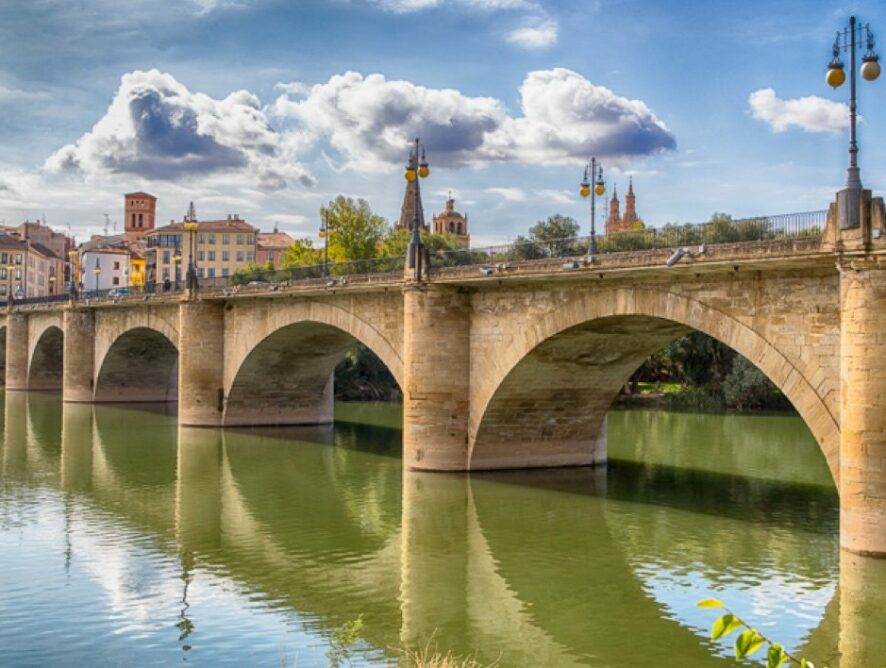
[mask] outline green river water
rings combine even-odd
[[[773,638],[824,666],[886,666],[886,561],[852,557],[838,548],[838,498],[825,461],[802,421],[796,416],[703,415],[662,411],[614,411],[608,418],[610,464],[606,468],[464,475],[402,472],[400,410],[397,405],[341,404],[334,427],[218,431],[176,427],[175,416],[161,409],[66,404],[47,394],[9,393],[4,399],[0,483],[0,666],[324,666],[332,632],[362,614],[364,624],[350,665],[394,665],[401,647],[431,646],[502,666],[732,666],[731,643],[708,640],[715,612],[694,607],[699,598],[717,596]]]

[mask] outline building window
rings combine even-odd
[[[119,277],[116,276],[112,278],[112,285],[116,286],[119,285]]]
[[[208,269],[208,277],[210,278],[214,278],[215,276],[215,269],[211,267],[209,268]]]
[[[144,214],[140,213],[138,215],[138,227],[141,228],[143,227],[143,215]]]
[[[205,254],[203,250],[199,250],[196,254],[198,262],[199,261],[203,261],[205,256]]]
[[[167,251],[163,251],[162,260],[163,263],[168,264],[170,261],[170,251],[166,250]]]
[[[239,244],[243,244],[244,242],[244,235],[242,234],[237,234],[236,237],[236,243]]]
[[[236,254],[236,261],[239,262],[243,262],[244,260],[244,252],[242,251],[237,251]]]
[[[230,235],[228,234],[223,234],[222,237],[222,244],[229,244],[230,242]]]
[[[211,261],[215,261],[215,251],[211,250],[209,251],[208,252],[208,260]]]
[[[247,243],[249,244],[253,244],[254,242],[254,235],[252,234],[248,234],[247,237]]]
[[[229,275],[229,270],[227,267],[223,267],[225,268],[222,268],[221,273],[222,277],[228,277]]]
[[[22,254],[18,253],[15,256],[15,264],[20,265],[22,264]]]
[[[3,284],[1,285],[0,286],[0,295],[6,296],[7,294],[7,285]]]
[[[118,261],[114,261],[113,264],[113,269],[115,270],[119,270],[120,268],[120,262]]]
[[[224,250],[223,252],[222,250],[222,261],[226,262],[230,260],[230,253],[228,250]]]
[[[15,279],[17,280],[21,280],[22,276],[22,270],[18,268],[16,268],[15,273]]]
[[[198,244],[205,244],[205,234],[202,234],[202,233],[198,235],[197,240]]]
[[[8,276],[6,268],[0,268],[0,280],[6,280]]]
[[[247,253],[247,261],[250,262],[254,262],[255,260],[255,253],[251,251]]]
[[[131,223],[132,227],[136,227],[136,219],[137,215],[136,213],[132,213],[132,219]]]
[[[208,243],[211,244],[215,244],[216,242],[216,236],[213,232],[208,235]]]
[[[162,271],[162,277],[164,281],[168,279],[170,275],[170,271],[168,267],[164,267]]]
[[[0,263],[1,261],[4,266],[8,263],[8,254],[4,252],[5,253],[0,254]]]
[[[203,278],[204,276],[204,270],[201,266],[196,269],[197,275],[199,278]]]

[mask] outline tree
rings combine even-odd
[[[577,222],[571,217],[555,214],[550,216],[544,221],[539,221],[529,229],[529,234],[532,241],[547,247],[552,255],[562,255],[567,250],[571,250],[574,245],[572,239],[577,236],[580,228]]]
[[[319,264],[322,262],[321,252],[313,247],[313,241],[309,238],[296,239],[297,240],[285,250],[281,259],[281,266],[284,268],[299,266],[307,266]]]
[[[386,220],[372,212],[367,201],[363,199],[356,200],[340,195],[325,207],[321,208],[320,215],[326,217],[329,232],[328,249],[330,262],[344,262],[371,259],[377,256],[378,247],[388,229]]]

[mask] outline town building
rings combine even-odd
[[[182,282],[186,275],[189,261],[193,257],[197,278],[221,278],[230,276],[236,270],[256,261],[256,228],[234,214],[223,220],[197,221],[195,231],[186,230],[183,222],[175,222],[146,232],[147,254],[146,282]]]
[[[469,248],[470,238],[468,230],[468,219],[467,214],[463,215],[454,209],[455,201],[450,195],[446,202],[445,209],[442,213],[435,215],[432,220],[433,231],[438,234],[448,234],[454,236],[462,247]]]
[[[19,238],[15,235],[3,233],[0,236],[0,299],[7,300],[11,297],[17,299],[49,296],[59,294],[64,290],[65,260],[43,244]]]
[[[609,213],[605,225],[605,234],[635,230],[642,227],[642,223],[639,218],[636,211],[636,199],[632,185],[632,179],[630,179],[628,190],[625,200],[625,211],[624,216],[620,215],[620,203],[618,199],[616,188],[613,186],[613,194],[609,204]]]
[[[92,291],[127,287],[131,284],[129,280],[130,268],[130,251],[124,245],[114,246],[99,246],[80,251],[80,282],[79,289],[88,293]]]
[[[283,255],[288,247],[294,243],[295,239],[285,232],[281,232],[275,227],[273,232],[268,233],[258,232],[256,236],[257,241],[256,246],[256,262],[263,267],[270,263],[274,267],[280,267],[282,263]]]

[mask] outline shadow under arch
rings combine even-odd
[[[64,336],[62,330],[58,326],[50,325],[40,334],[35,343],[30,358],[28,368],[28,389],[42,391],[61,391],[62,387],[64,347]]]
[[[839,427],[836,419],[812,385],[785,355],[753,328],[705,304],[664,290],[632,288],[605,291],[549,313],[527,327],[519,344],[504,348],[472,403],[469,439],[469,469],[518,468],[592,464],[598,438],[605,435],[605,417],[619,389],[646,359],[669,342],[696,329],[724,343],[753,363],[784,393],[814,435],[839,490]]]
[[[238,426],[327,424],[333,421],[334,370],[348,350],[361,343],[383,363],[399,383],[397,369],[391,367],[386,360],[391,358],[388,350],[378,352],[365,341],[341,327],[314,320],[302,320],[281,326],[253,345],[234,372],[226,396],[223,426]]]
[[[126,331],[114,340],[98,367],[95,384],[94,401],[103,403],[122,402],[167,402],[178,401],[178,350],[172,341],[162,333],[149,327],[137,327]]]

